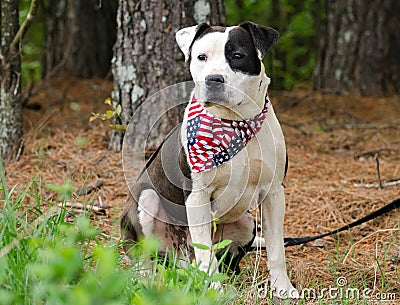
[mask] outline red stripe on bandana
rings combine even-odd
[[[216,117],[207,111],[202,104],[198,102],[194,96],[191,101],[188,113],[187,136],[188,144],[189,164],[192,171],[197,173],[207,171],[228,161],[247,145],[248,142],[259,132],[266,117],[269,103],[268,95],[266,95],[264,107],[261,112],[251,119],[245,120],[229,120]]]

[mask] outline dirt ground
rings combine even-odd
[[[400,97],[363,97],[314,94],[306,91],[297,90],[289,93],[270,92],[270,96],[285,133],[289,158],[289,169],[285,184],[287,206],[285,236],[292,237],[315,235],[338,228],[367,214],[400,197],[400,185],[377,188],[356,187],[355,184],[378,183],[377,164],[378,159],[382,183],[400,178]],[[109,151],[107,145],[111,132],[106,122],[99,121],[89,122],[91,112],[105,112],[104,99],[111,95],[112,83],[101,80],[80,80],[63,77],[45,85],[38,94],[29,100],[28,105],[39,105],[41,109],[24,108],[25,147],[20,159],[6,167],[8,185],[23,189],[34,179],[38,181],[41,196],[54,204],[58,202],[57,194],[45,188],[46,183],[62,184],[66,181],[71,181],[76,189],[101,179],[102,185],[96,192],[76,198],[76,202],[93,201],[104,204],[106,215],[98,215],[94,218],[104,233],[119,240],[118,215],[122,208],[127,190],[122,170],[121,153]],[[336,277],[343,276],[350,283],[357,282],[372,289],[385,285],[385,291],[394,292],[400,299],[400,239],[399,235],[400,211],[396,211],[341,234],[336,238],[328,238],[304,245],[287,248],[287,259],[291,277],[299,289],[311,285],[332,285]],[[260,267],[261,274],[267,274],[264,255]]]

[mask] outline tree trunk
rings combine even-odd
[[[1,77],[0,82],[0,157],[7,162],[12,160],[15,156],[22,138],[21,82],[20,77],[21,65],[19,52],[13,52],[10,48],[13,40],[19,28],[18,6],[19,0],[9,0],[7,1],[1,1],[1,19],[0,74]]]
[[[116,33],[116,16],[117,0],[51,0],[46,10],[46,52],[43,70],[45,75],[54,69],[60,69],[73,75],[86,78],[97,76],[103,77],[110,71],[112,55],[112,48],[115,41]]]
[[[400,45],[400,32],[398,24],[398,12],[400,8],[400,2],[396,0],[374,1],[350,0],[340,0],[338,1],[327,1],[327,15],[323,38],[320,45],[316,68],[314,72],[314,88],[319,89],[325,89],[337,92],[347,91],[363,95],[380,94],[391,94],[400,92],[400,57],[398,52]]]
[[[175,32],[182,28],[204,22],[217,25],[225,23],[225,14],[223,0],[175,1],[164,0],[160,1],[146,1],[120,0],[117,15],[117,39],[114,49],[114,56],[112,66],[112,70],[114,78],[114,89],[112,96],[114,107],[122,104],[122,112],[118,123],[126,126],[134,113],[140,106],[140,122],[136,125],[134,146],[142,146],[147,136],[144,130],[149,130],[153,120],[152,115],[161,112],[166,105],[160,103],[156,112],[152,108],[142,104],[147,97],[165,87],[190,79],[187,68],[184,64],[184,57],[181,53],[175,41]],[[148,147],[156,147],[172,127],[177,124],[183,109],[172,109],[166,116],[158,128],[146,141]],[[123,132],[114,131],[110,143],[110,149],[121,150]]]

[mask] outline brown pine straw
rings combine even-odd
[[[365,151],[386,148],[378,152],[382,182],[400,178],[400,102],[398,97],[367,97],[323,95],[298,90],[289,94],[269,93],[286,137],[289,160],[289,169],[285,182],[286,204],[285,233],[287,237],[310,236],[338,228],[367,214],[400,197],[400,186],[368,189],[354,187],[354,183],[377,183],[376,165],[372,155],[355,156]],[[107,123],[96,121],[88,124],[91,112],[104,112],[106,108],[102,101],[111,94],[112,84],[98,80],[82,81],[65,78],[51,83],[28,103],[38,102],[43,108],[39,111],[24,109],[25,147],[19,161],[6,166],[8,186],[16,185],[20,191],[32,180],[38,181],[40,194],[45,200],[44,205],[56,205],[61,201],[56,194],[45,187],[46,183],[62,184],[70,180],[76,191],[99,178],[104,184],[95,192],[75,199],[83,204],[101,200],[108,207],[106,216],[94,215],[94,221],[103,233],[117,240],[119,236],[118,215],[123,206],[127,190],[122,169],[120,152],[112,152],[107,149],[110,132]],[[395,292],[400,300],[400,239],[399,235],[400,211],[395,211],[335,237],[328,238],[304,245],[286,248],[286,253],[289,275],[298,289],[314,286],[327,287],[334,284],[334,279],[343,275],[352,285],[381,289],[381,283],[385,283],[385,292]],[[250,288],[255,255],[251,253],[241,267],[246,270],[244,280]],[[264,251],[259,259],[259,281],[265,280],[268,276]],[[301,102],[289,108],[285,107],[295,97],[306,96]],[[35,204],[34,196],[29,196],[23,203],[27,206]],[[71,103],[80,107],[79,111],[72,110]],[[287,109],[282,114],[278,109]]]

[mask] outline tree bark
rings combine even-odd
[[[61,69],[75,76],[87,78],[95,76],[103,77],[110,71],[112,54],[112,47],[115,42],[116,32],[116,18],[117,0],[51,0],[46,10],[46,52],[43,70],[45,75],[54,69]]]
[[[395,0],[375,1],[349,0],[340,0],[338,1],[327,1],[327,14],[326,23],[319,50],[316,68],[314,72],[314,89],[325,89],[340,92],[346,91],[363,95],[400,93],[400,58],[398,54],[400,45],[400,30],[398,24],[398,12],[400,8],[400,2]]]
[[[11,52],[11,48],[13,40],[17,33],[19,28],[18,5],[19,0],[9,0],[5,1],[1,1],[1,30],[0,63],[0,153],[0,157],[6,162],[11,161],[16,154],[22,138],[22,116],[21,93],[21,86],[20,73],[21,69],[20,56],[19,52]]]
[[[114,89],[112,95],[114,107],[122,104],[122,112],[118,123],[126,126],[135,111],[140,107],[140,120],[135,131],[135,146],[141,146],[147,137],[144,130],[149,130],[154,110],[142,104],[147,97],[161,89],[179,82],[189,79],[188,71],[184,64],[184,57],[181,53],[175,41],[175,32],[182,28],[204,22],[219,25],[225,23],[225,14],[223,0],[157,1],[147,1],[120,0],[117,15],[117,39],[114,49],[114,55],[112,63],[112,70],[114,78]],[[172,127],[178,123],[182,111],[178,109],[170,110],[163,119],[157,130],[146,139],[148,147],[156,147]],[[114,131],[110,143],[110,148],[114,150],[121,150],[123,133],[119,131]],[[166,105],[158,105],[162,108]]]

